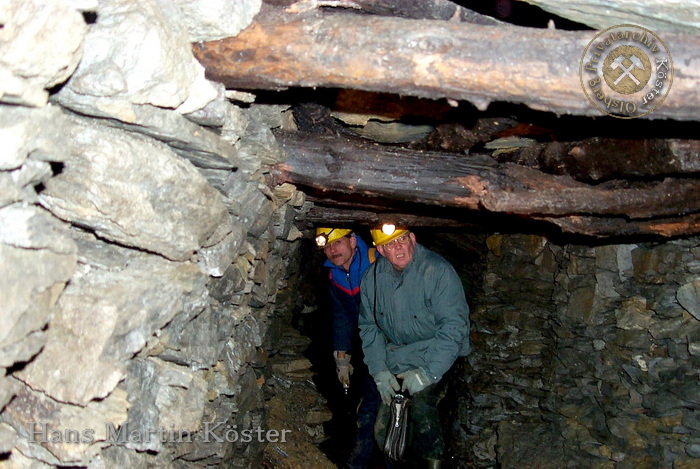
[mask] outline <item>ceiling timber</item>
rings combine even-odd
[[[678,12],[678,28],[665,24],[663,37],[673,52],[675,78],[673,88],[661,106],[640,119],[625,122],[601,115],[582,93],[578,67],[582,52],[595,33],[583,24],[599,24],[568,11],[568,2],[547,1],[547,8],[572,21],[550,16],[548,28],[514,25],[528,23],[511,15],[497,18],[468,9],[469,2],[398,0],[268,1],[251,26],[233,38],[193,45],[194,53],[206,69],[207,77],[225,84],[228,89],[279,92],[278,97],[294,107],[298,133],[279,131],[278,136],[288,161],[273,168],[272,183],[291,182],[306,192],[313,206],[305,212],[307,222],[374,224],[389,212],[398,220],[411,225],[481,227],[511,219],[517,226],[528,221],[558,228],[562,232],[598,237],[631,236],[673,237],[700,234],[700,144],[697,139],[700,97],[700,38]],[[386,108],[364,115],[361,125],[347,119],[348,109],[339,109],[340,93],[324,101],[329,90],[357,90],[360,101],[388,95],[417,98],[408,107],[403,119]],[[610,7],[623,17],[631,2],[622,1]],[[650,1],[648,14],[663,8],[663,0]],[[436,117],[434,105],[420,105],[439,102],[447,111]],[[382,128],[389,136],[378,137],[373,129]],[[392,119],[405,126],[397,129],[388,125]],[[429,119],[416,118],[431,107]],[[555,29],[561,23],[575,30]],[[635,6],[629,17],[641,14]]]

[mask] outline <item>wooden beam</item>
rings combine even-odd
[[[595,35],[593,31],[576,32],[504,26],[489,26],[437,20],[421,20],[340,13],[312,10],[294,14],[279,8],[265,8],[248,28],[235,37],[193,45],[194,54],[206,69],[207,77],[235,89],[262,89],[281,90],[293,87],[347,88],[439,99],[467,100],[483,111],[494,101],[522,103],[534,109],[562,114],[602,116],[583,95],[579,76],[579,62],[584,48]],[[697,120],[700,101],[700,69],[694,65],[700,60],[700,37],[668,33],[663,36],[672,51],[676,75],[671,91],[662,105],[644,118],[655,119]]]
[[[382,197],[400,201],[478,209],[483,182],[490,179],[495,173],[494,169],[498,164],[488,157],[476,156],[467,159],[454,155],[416,151],[372,143],[362,140],[343,137],[311,135],[299,132],[286,133],[280,132],[275,134],[287,156],[285,162],[274,166],[273,171],[279,182],[287,182],[333,193],[349,194],[361,197]],[[454,178],[463,177],[461,181]]]
[[[456,218],[445,218],[429,215],[427,210],[420,213],[405,213],[385,210],[375,211],[350,207],[340,208],[316,204],[304,215],[304,222],[313,225],[325,224],[340,225],[361,225],[372,226],[390,220],[398,225],[417,227],[468,227],[472,229],[481,228],[472,220]]]
[[[623,216],[633,219],[641,219],[668,216],[682,215],[700,210],[700,180],[668,177],[660,181],[652,181],[638,183],[619,180],[597,185],[591,185],[579,182],[568,176],[559,176],[546,174],[534,169],[507,163],[498,173],[498,179],[505,178],[500,188],[497,184],[489,184],[479,203],[490,211],[532,215],[542,214],[555,216],[592,214],[599,215]]]
[[[390,220],[400,225],[425,228],[461,228],[471,232],[502,232],[541,233],[557,229],[564,233],[603,238],[643,237],[658,238],[670,238],[700,234],[700,214],[696,213],[685,216],[644,220],[631,220],[624,217],[587,216],[539,217],[518,217],[463,210],[436,209],[424,206],[403,207],[398,210],[370,204],[364,205],[363,201],[343,202],[327,199],[320,200],[310,195],[307,199],[311,206],[301,221],[309,227],[325,224],[340,225],[365,225],[370,226]]]
[[[596,181],[603,181],[620,178],[630,178],[657,177],[661,175],[685,175],[694,176],[700,174],[700,140],[660,139],[635,139],[592,138],[583,141],[570,143],[554,142],[543,146],[537,159],[537,167],[549,173],[569,175],[579,180]]]
[[[645,220],[629,220],[622,217],[590,217],[592,216],[551,218],[543,220],[555,224],[565,233],[574,233],[582,235],[600,237],[636,237],[669,238],[696,235],[700,234],[700,214],[694,213],[686,216]]]
[[[351,196],[359,207],[367,197],[390,199],[394,203],[411,203],[425,206],[454,207],[476,211],[512,215],[553,222],[565,230],[610,237],[612,233],[626,234],[620,220],[634,224],[628,231],[664,236],[675,236],[687,229],[695,230],[697,225],[693,218],[700,210],[700,181],[692,178],[666,178],[641,184],[636,181],[618,180],[592,186],[569,177],[546,174],[534,169],[508,163],[501,165],[486,155],[460,155],[415,151],[402,148],[383,146],[341,137],[316,137],[298,133],[279,133],[278,138],[287,155],[286,161],[275,166],[273,172],[278,183],[289,182],[331,197],[335,194],[345,194],[346,199]],[[583,216],[599,222],[587,231],[578,222]],[[678,229],[668,225],[677,216],[681,221]]]

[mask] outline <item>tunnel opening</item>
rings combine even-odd
[[[693,462],[692,422],[697,378],[694,340],[697,322],[689,308],[695,265],[689,258],[698,254],[698,238],[681,239],[662,243],[628,239],[619,244],[543,233],[483,233],[441,228],[417,229],[418,241],[448,259],[460,274],[471,309],[473,354],[456,362],[448,392],[441,404],[450,467],[592,467],[611,463],[639,467],[651,464],[680,465]],[[298,304],[291,324],[309,340],[303,353],[309,360],[315,386],[329,412],[315,443],[332,463],[341,467],[351,447],[353,417],[335,373],[330,336],[332,327],[326,291],[327,274],[321,266],[326,257],[307,238],[302,249],[305,266],[300,273],[303,282],[311,285],[300,289],[303,307]],[[357,227],[357,233],[367,237],[366,227]]]
[[[306,409],[312,416],[308,421],[307,430],[312,440],[334,467],[344,467],[351,452],[357,430],[357,408],[363,395],[362,382],[351,377],[351,382],[347,395],[338,380],[333,355],[333,327],[332,308],[328,293],[328,269],[323,265],[327,258],[310,236],[302,241],[300,248],[303,261],[296,290],[296,301],[289,321],[291,326],[306,339],[295,351],[293,361],[303,357],[308,359],[309,373],[304,375],[314,383],[314,389],[321,397],[322,407],[327,410],[322,424],[312,418],[319,415],[316,408]],[[470,306],[481,281],[484,254],[486,249],[484,234],[433,228],[416,228],[415,232],[419,242],[450,259],[460,274]],[[456,420],[457,390],[450,389],[449,393],[441,403],[446,425],[453,426]],[[371,242],[368,226],[348,225],[356,235]],[[387,461],[380,452],[374,452],[370,461],[370,467],[385,467]],[[295,462],[280,462],[278,455],[274,455],[280,465],[288,464],[293,466]],[[309,392],[309,388],[300,387],[297,392],[304,393]],[[299,419],[298,415],[290,411],[288,418]],[[457,373],[453,373],[455,384],[458,388]],[[462,367],[461,360],[454,368]],[[452,457],[451,462],[456,465],[456,458]],[[287,452],[287,458],[293,457]],[[269,467],[276,467],[271,462]],[[295,369],[292,374],[299,373]]]

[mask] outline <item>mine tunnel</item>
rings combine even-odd
[[[372,246],[371,230],[387,221],[410,230],[419,245],[439,255],[453,267],[468,303],[470,354],[454,359],[439,406],[445,446],[442,468],[691,468],[700,465],[700,260],[698,107],[700,103],[697,4],[656,0],[635,7],[624,1],[571,3],[559,0],[452,2],[448,0],[243,0],[215,2],[196,0],[9,0],[0,7],[0,414],[0,468],[345,468],[357,426],[358,384],[351,380],[346,394],[336,375],[326,254],[313,240],[318,227],[342,227]],[[379,451],[369,467],[390,467]]]

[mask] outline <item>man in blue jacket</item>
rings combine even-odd
[[[359,324],[365,360],[383,401],[377,422],[378,440],[383,440],[384,419],[388,418],[391,399],[399,390],[408,392],[412,398],[410,420],[413,436],[409,449],[414,455],[427,460],[427,467],[436,468],[441,466],[445,448],[438,408],[445,386],[443,377],[458,357],[469,353],[469,311],[461,281],[454,268],[445,259],[416,242],[415,234],[404,228],[388,225],[370,230],[375,244],[381,256],[373,267],[367,270],[362,280],[361,309]],[[400,387],[398,379],[403,380]]]
[[[347,393],[350,386],[350,375],[354,374],[353,383],[362,387],[361,400],[357,413],[357,431],[347,466],[352,469],[369,467],[372,457],[378,450],[374,436],[374,426],[380,402],[376,386],[363,361],[363,356],[359,338],[358,322],[360,301],[360,283],[362,276],[375,259],[375,248],[369,248],[363,240],[348,229],[332,228],[317,228],[316,233],[316,244],[323,249],[328,259],[323,265],[329,268],[329,290],[333,319],[333,334],[334,356],[338,378]]]

